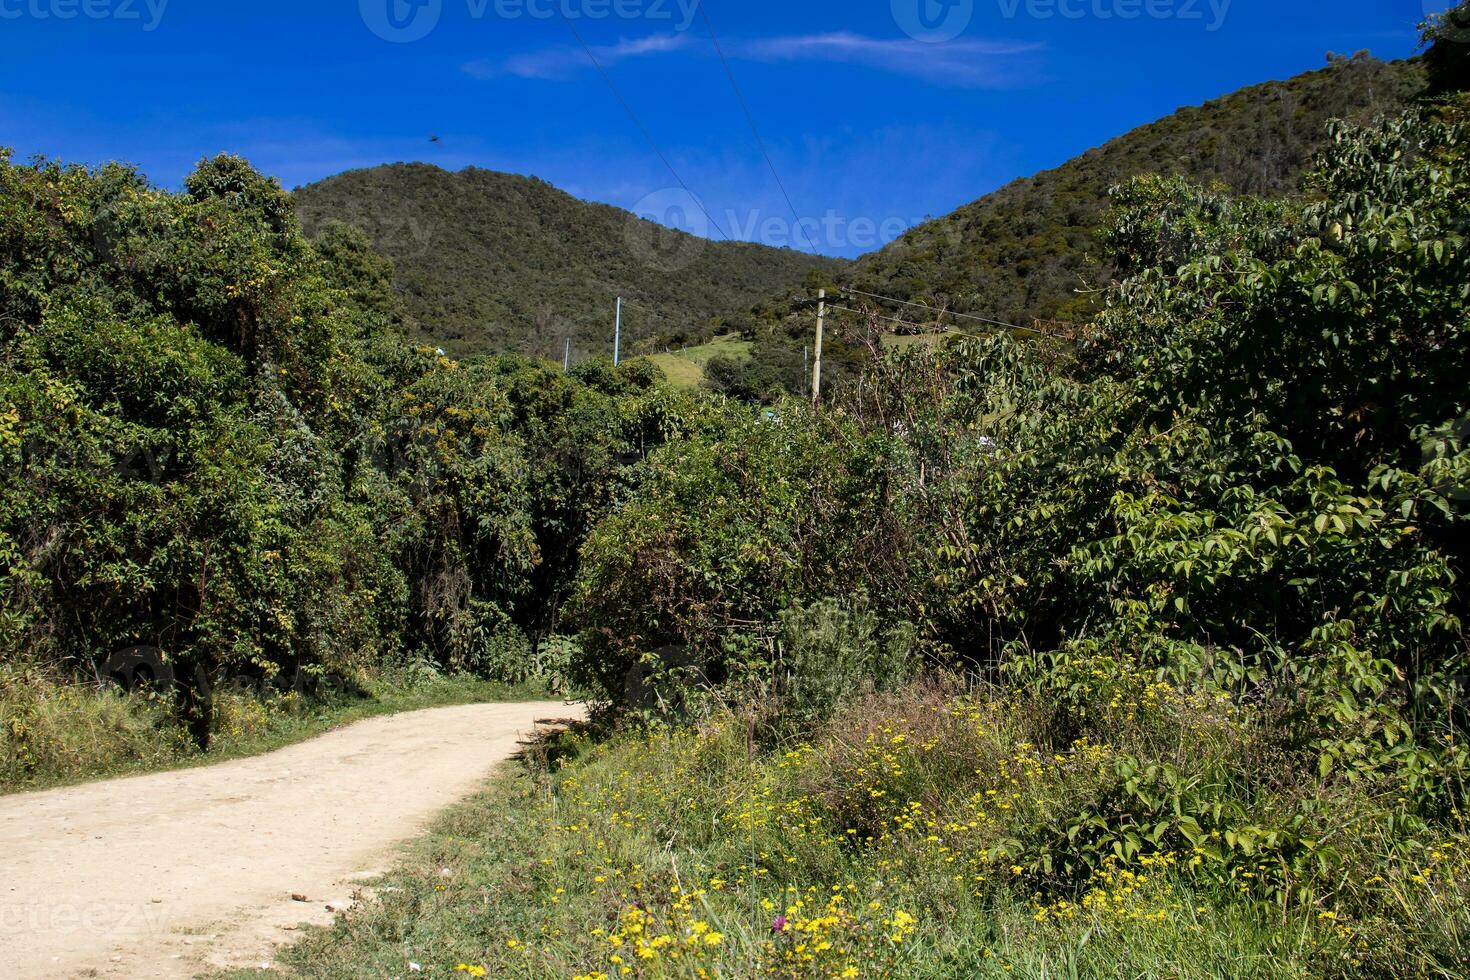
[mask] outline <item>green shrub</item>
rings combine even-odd
[[[776,698],[771,719],[795,724],[799,729],[827,719],[842,704],[879,693],[891,692],[907,685],[919,668],[912,626],[904,623],[884,629],[866,598],[859,596],[845,603],[830,599],[780,613],[772,688]]]

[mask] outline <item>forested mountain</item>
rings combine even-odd
[[[1330,119],[1365,119],[1399,111],[1425,92],[1430,82],[1425,59],[1387,63],[1362,52],[1350,57],[1330,55],[1328,68],[1248,88],[1140,127],[1051,170],[1020,179],[948,215],[918,226],[885,248],[862,257],[826,283],[830,290],[852,289],[956,313],[975,315],[1026,326],[1038,320],[1072,323],[1088,320],[1100,310],[1103,291],[1116,272],[1099,232],[1106,225],[1112,188],[1143,174],[1181,177],[1219,187],[1229,194],[1278,198],[1296,191],[1313,157],[1325,144]],[[813,289],[804,288],[777,295],[756,311],[730,316],[723,325],[754,341],[749,359],[714,363],[707,375],[714,386],[733,396],[768,399],[805,390],[802,347],[810,342],[814,321]],[[866,319],[838,312],[827,340],[827,380],[837,388],[857,376],[873,326]],[[846,305],[914,323],[913,331],[973,326],[971,322],[861,295],[848,295]],[[1441,76],[1454,75],[1452,59],[1441,51]],[[904,329],[879,322],[888,331]]]
[[[633,350],[708,334],[710,322],[798,285],[812,270],[833,275],[846,263],[748,243],[712,242],[654,224],[615,207],[582,201],[538,179],[473,168],[454,173],[426,164],[398,164],[345,173],[294,192],[304,229],[313,236],[331,221],[358,226],[396,266],[396,285],[423,336],[458,354],[509,352],[561,356],[567,338],[584,351],[610,344],[614,297],[625,297],[625,334]]]
[[[1032,319],[1082,318],[1094,308],[1093,295],[1078,293],[1108,277],[1104,251],[1097,240],[1111,187],[1144,172],[1220,183],[1232,193],[1276,196],[1295,190],[1306,166],[1325,139],[1328,120],[1397,110],[1426,88],[1425,71],[1420,61],[1383,63],[1363,52],[1350,58],[1330,56],[1327,69],[1253,86],[1133,130],[1053,170],[1019,180],[944,217],[915,228],[888,247],[860,259],[846,282],[859,289],[1025,324]]]

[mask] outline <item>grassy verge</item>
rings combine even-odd
[[[1400,855],[1379,854],[1365,842],[1355,884],[1308,902],[1281,903],[1257,893],[1252,876],[1202,859],[1203,849],[1155,849],[1098,858],[1090,868],[1063,867],[1086,848],[1061,837],[1039,861],[1033,839],[1106,780],[1108,748],[1085,744],[1057,754],[1040,753],[1001,706],[924,694],[862,705],[807,742],[752,749],[746,725],[734,718],[675,733],[620,736],[599,744],[572,739],[563,758],[542,757],[508,771],[488,792],[448,813],[368,902],[284,954],[294,975],[332,980],[400,976],[539,978],[879,977],[952,978],[1023,976],[1231,977],[1456,975],[1470,930],[1470,862],[1459,838],[1445,838]]]
[[[545,698],[546,688],[532,683],[515,687],[471,677],[401,672],[361,677],[355,691],[317,700],[290,693],[230,693],[215,699],[215,727],[209,749],[201,752],[189,742],[165,705],[154,698],[85,686],[60,684],[36,674],[0,675],[0,795],[49,788],[98,779],[202,765],[265,753],[369,717],[449,705]]]

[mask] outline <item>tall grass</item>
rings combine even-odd
[[[385,671],[358,676],[353,685],[316,697],[259,686],[232,688],[214,697],[209,748],[201,752],[188,736],[169,698],[149,693],[128,694],[111,687],[78,683],[31,664],[0,664],[0,793],[37,789],[86,780],[218,761],[266,752],[350,722],[377,715],[454,704],[544,698],[545,686],[535,682],[512,686],[464,676],[442,675],[431,669]]]
[[[0,790],[128,768],[143,768],[169,764],[188,752],[188,740],[182,728],[175,723],[168,708],[157,699],[59,681],[47,672],[32,666],[0,665],[0,772]]]

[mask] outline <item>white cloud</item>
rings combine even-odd
[[[957,87],[1005,88],[1027,82],[1035,75],[1023,57],[1042,51],[1043,45],[973,39],[933,45],[908,38],[896,39],[876,38],[845,32],[732,41],[726,49],[733,58],[751,61],[816,61],[851,64]],[[464,70],[476,78],[487,79],[508,75],[532,79],[565,79],[593,65],[580,47],[559,46],[497,60],[481,60],[464,65]],[[682,33],[647,37],[590,48],[599,63],[606,67],[631,59],[665,54],[691,49],[710,54],[692,43],[690,35]]]
[[[843,32],[825,34],[779,37],[743,42],[736,47],[738,55],[750,60],[775,61],[822,61],[855,64],[938,83],[966,87],[1006,87],[1024,81],[1017,58],[1040,51],[1042,45],[978,40],[958,40],[940,44],[930,44],[911,39],[881,39]]]
[[[581,69],[593,67],[585,52],[580,47],[562,46],[512,56],[502,61],[481,60],[464,65],[464,70],[474,77],[484,79],[505,75],[534,79],[565,79]],[[687,34],[670,34],[620,41],[615,44],[589,48],[604,68],[630,59],[673,52],[688,46],[689,38]]]

